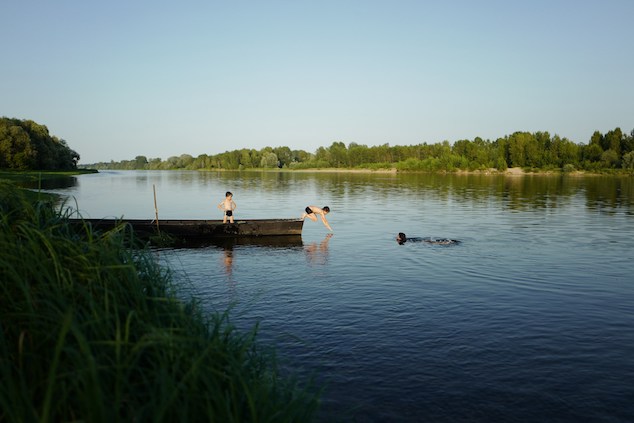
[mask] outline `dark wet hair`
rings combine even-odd
[[[326,212],[330,212],[330,208],[328,206],[324,206],[323,208],[322,206],[322,210],[324,210]]]
[[[397,242],[400,244],[402,244],[406,242],[407,238],[405,234],[401,232],[399,232],[397,238]]]
[[[231,193],[233,192],[228,191],[226,193],[226,197],[234,195]]]

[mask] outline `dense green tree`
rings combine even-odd
[[[597,162],[601,160],[601,156],[603,151],[600,145],[596,143],[592,143],[582,148],[582,159],[586,162]]]
[[[304,162],[312,160],[314,157],[314,155],[303,150],[293,150],[293,161],[296,162]]]
[[[15,125],[13,126],[6,126],[0,127],[0,167],[4,168],[24,170],[35,168],[35,152],[31,145],[29,136],[25,129],[20,126]]]
[[[563,168],[564,165],[568,164],[575,167],[579,166],[580,152],[579,146],[564,138],[563,139],[556,135],[552,140],[549,151],[548,158],[546,162],[554,166]]]
[[[330,154],[329,150],[323,147],[320,147],[316,150],[315,155],[315,160],[317,161],[321,161],[326,162],[330,165]]]
[[[621,154],[621,142],[623,135],[621,129],[617,127],[615,130],[608,131],[603,137],[602,147],[604,151],[612,150],[618,154]]]
[[[147,156],[136,156],[135,159],[135,169],[144,169],[147,167],[148,161],[146,157]]]
[[[549,132],[536,132],[528,141],[526,148],[527,165],[536,168],[544,167],[548,161],[548,156],[551,150],[552,141]]]
[[[601,131],[595,131],[591,137],[589,143],[589,145],[598,145],[601,149],[602,152],[604,150],[603,145],[604,144],[603,135],[599,132]]]
[[[628,136],[624,136],[622,141],[621,144],[621,150],[623,155],[624,155],[630,152],[634,151],[634,129],[633,129]]]
[[[385,144],[377,146],[372,148],[376,152],[374,162],[381,163],[393,163],[392,152],[390,148],[389,143],[385,143]]]
[[[622,167],[625,169],[634,169],[634,151],[631,151],[623,155],[622,163]]]
[[[65,141],[49,134],[48,128],[33,121],[14,119],[3,117],[0,120],[0,168],[27,170],[64,170],[75,169],[80,157],[76,152],[69,148]]]
[[[178,162],[179,162],[179,158],[176,156],[171,156],[167,158],[166,162],[170,167],[171,168],[177,168]]]
[[[232,151],[228,151],[221,154],[222,159],[219,168],[230,169],[236,170],[240,168],[240,159],[241,153],[237,150]]]
[[[526,165],[525,148],[525,137],[519,135],[522,133],[515,133],[508,138],[508,162],[511,167],[519,166],[522,167]]]
[[[192,156],[188,154],[183,154],[178,157],[178,161],[177,162],[176,167],[179,168],[183,169],[188,168],[193,164],[194,160],[193,156]]]
[[[601,158],[602,167],[607,168],[614,168],[619,167],[619,163],[620,161],[618,153],[615,150],[609,149],[602,153]]]
[[[148,164],[149,169],[159,169],[162,161],[161,160],[160,158],[150,158]]]
[[[342,142],[333,142],[329,149],[330,154],[329,155],[330,159],[329,160],[330,165],[337,168],[341,167],[345,167],[349,166],[348,157],[348,151],[346,145]]]
[[[241,149],[240,152],[240,166],[243,168],[255,168],[259,167],[262,157],[258,151],[254,149]]]
[[[352,142],[354,143],[349,143],[348,148],[347,146],[350,166],[355,167],[365,163],[371,163],[368,146],[362,145]]]
[[[291,149],[288,147],[275,147],[272,151],[277,157],[279,167],[287,167],[293,160],[293,155]]]
[[[477,147],[469,140],[459,140],[453,143],[453,153],[457,155],[463,156],[469,160],[475,160],[477,156]]]
[[[265,168],[274,168],[278,167],[278,159],[277,155],[273,152],[269,152],[265,152],[261,159],[260,167]]]

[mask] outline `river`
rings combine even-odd
[[[153,190],[155,186],[159,218],[223,218],[217,207],[227,190],[234,192],[236,218],[298,218],[306,205],[329,206],[332,211],[327,217],[334,231],[331,237],[321,222],[305,221],[301,244],[288,245],[234,245],[157,251],[157,257],[172,268],[182,297],[194,295],[210,313],[231,307],[232,322],[245,330],[259,322],[259,342],[275,348],[284,370],[305,378],[311,376],[325,387],[319,421],[370,422],[400,421],[467,422],[512,421],[523,422],[634,421],[634,177],[589,176],[523,176],[354,173],[135,171],[107,171],[75,177],[68,187],[46,187],[69,196],[68,206],[78,209],[86,217],[154,218]],[[394,241],[398,231],[413,237],[439,237],[460,240],[456,246]]]

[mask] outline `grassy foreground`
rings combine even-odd
[[[33,421],[46,422],[69,421],[109,422],[116,421],[154,422],[191,421],[222,422],[311,422],[318,406],[316,393],[278,374],[273,357],[260,351],[255,343],[256,331],[241,335],[229,323],[227,313],[205,316],[195,302],[184,303],[176,298],[168,271],[157,264],[151,252],[143,249],[128,249],[133,236],[123,227],[105,234],[77,233],[51,204],[28,201],[12,184],[0,183],[0,381],[0,421],[17,422]]]

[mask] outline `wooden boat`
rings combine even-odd
[[[122,224],[129,225],[137,236],[146,237],[168,235],[183,240],[201,241],[206,240],[249,237],[253,238],[285,236],[286,237],[301,236],[303,225],[303,219],[295,218],[291,219],[243,219],[237,220],[233,223],[224,223],[220,220],[181,220],[161,219],[157,220],[151,219],[70,219],[73,224],[88,225],[97,230],[110,230]]]

